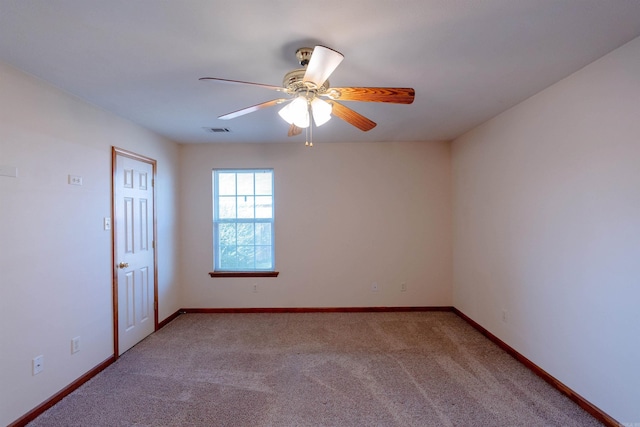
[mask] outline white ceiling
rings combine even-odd
[[[38,77],[89,102],[181,143],[246,142],[273,142],[292,141],[286,135],[289,126],[277,116],[278,107],[272,107],[225,122],[216,116],[278,97],[282,94],[262,88],[197,81],[199,77],[208,76],[278,85],[286,72],[298,67],[295,56],[296,48],[323,44],[343,53],[346,58],[330,78],[332,86],[387,86],[416,88],[416,99],[412,105],[348,102],[344,103],[379,124],[375,129],[365,133],[337,118],[314,131],[314,141],[423,141],[452,139],[640,35],[640,0],[327,0],[323,1],[251,0],[0,0],[0,60]],[[202,127],[228,127],[231,133],[206,133]],[[304,141],[304,134],[292,139]]]

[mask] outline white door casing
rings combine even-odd
[[[154,183],[155,161],[114,148],[113,188],[114,238],[114,320],[117,324],[114,345],[117,355],[121,355],[155,330],[157,321],[156,306],[156,286],[154,205]]]

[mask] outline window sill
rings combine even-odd
[[[215,278],[241,278],[270,277],[277,277],[280,273],[276,271],[243,272],[219,271],[209,272],[210,277]]]

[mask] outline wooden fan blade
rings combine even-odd
[[[281,98],[257,104],[240,110],[239,110],[219,116],[218,118],[224,120],[232,119],[243,115],[257,111],[261,109],[273,106],[289,100],[285,98]]]
[[[364,131],[368,131],[372,129],[376,126],[376,123],[365,117],[353,110],[341,104],[336,101],[326,101],[332,105],[332,114],[339,118]]]
[[[302,133],[302,128],[298,127],[294,124],[291,124],[289,128],[288,135],[290,137],[298,135]]]
[[[405,104],[409,104],[413,103],[415,95],[415,90],[411,88],[372,87],[342,87],[340,88],[332,88],[324,95],[334,100],[347,101],[378,102]]]
[[[344,57],[341,53],[323,46],[316,46],[313,51],[303,79],[304,82],[313,82],[317,87],[321,87],[323,83],[327,80],[330,75],[342,61]]]
[[[286,89],[282,87],[257,83],[241,81],[225,79],[212,77],[203,77],[198,80],[205,81],[213,81],[221,83],[251,85],[265,88],[280,91],[286,91]]]

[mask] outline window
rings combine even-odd
[[[212,277],[218,272],[271,272],[275,271],[274,252],[274,190],[273,169],[250,170],[236,169],[213,169],[213,214],[214,236],[214,271]]]

